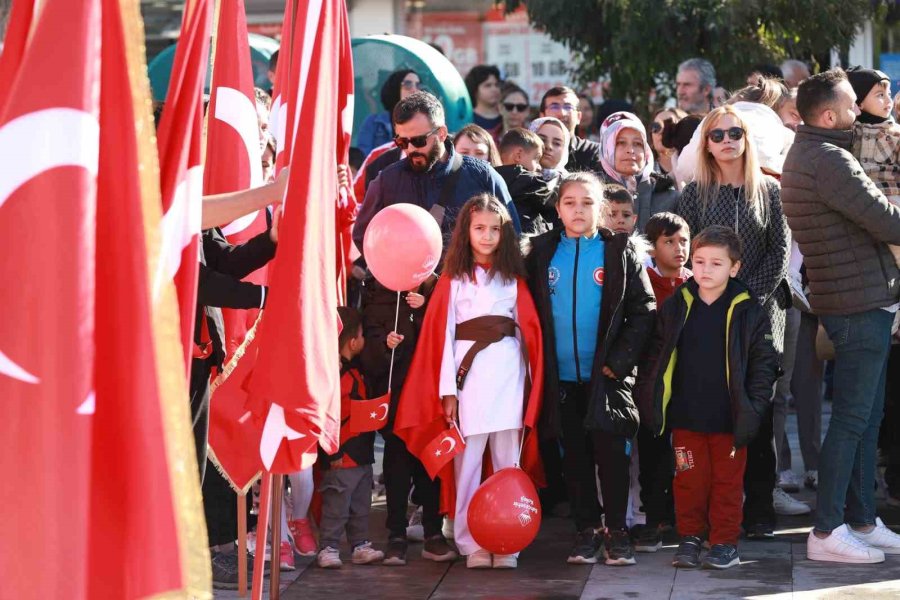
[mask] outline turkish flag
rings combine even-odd
[[[0,496],[7,522],[0,540],[0,571],[3,575],[3,596],[13,598],[87,598],[87,580],[91,442],[94,389],[95,199],[99,138],[100,0],[46,0],[35,17],[25,1],[16,1],[2,58],[4,77],[0,90],[0,230],[4,250],[0,255],[0,398],[4,399],[0,431],[5,447],[0,454],[0,471],[6,481]],[[59,569],[48,569],[47,564],[66,565]]]
[[[176,49],[165,105],[157,135],[157,142],[159,153],[163,219],[162,255],[154,278],[154,295],[158,297],[163,283],[174,279],[178,295],[181,335],[187,374],[192,354],[197,291],[199,242],[202,212],[202,184],[203,178],[202,155],[202,96],[207,67],[213,4],[210,0],[187,0],[184,9],[181,33]]]
[[[387,394],[373,399],[363,400],[351,400],[350,405],[350,414],[348,426],[351,431],[357,433],[376,431],[380,429],[386,424],[390,402],[390,391]]]
[[[221,0],[216,35],[211,90],[207,119],[207,138],[203,185],[204,194],[216,194],[258,187],[264,184],[262,169],[262,149],[244,4],[244,0]],[[257,318],[260,310],[223,309],[226,351],[229,356],[234,353]],[[260,209],[242,217],[221,229],[229,243],[240,244],[267,230],[266,209]],[[267,268],[263,267],[243,279],[263,286],[267,280]]]
[[[152,140],[152,118],[143,44],[143,24],[137,0],[103,0],[100,94],[100,134],[96,214],[96,238],[95,363],[96,409],[93,417],[88,544],[88,598],[207,597],[211,594],[206,537],[185,377],[179,337],[179,318],[174,286],[165,280],[155,297],[152,287],[163,228],[156,148]],[[66,360],[74,357],[69,349],[62,346]],[[71,29],[57,31],[57,40]],[[73,510],[62,513],[71,519]]]
[[[461,436],[457,427],[453,427],[441,432],[430,442],[424,446],[420,455],[420,459],[430,477],[434,479],[447,464],[458,454],[465,448],[465,443]]]
[[[276,257],[270,268],[270,291],[260,331],[258,362],[250,381],[248,407],[266,420],[261,449],[266,468],[276,473],[289,472],[297,466],[301,458],[290,452],[270,452],[298,433],[310,432],[328,454],[338,451],[340,436],[340,395],[337,338],[336,232],[334,199],[338,197],[335,166],[346,154],[348,124],[344,120],[348,114],[347,99],[352,97],[352,78],[343,74],[352,67],[345,59],[350,38],[344,0],[312,0],[294,18],[288,105],[299,109],[296,128],[287,131],[292,144],[292,163]],[[303,101],[292,102],[293,96]]]
[[[289,111],[288,102],[288,87],[292,55],[291,50],[292,46],[294,5],[296,1],[288,0],[285,4],[278,62],[276,66],[276,75],[272,93],[273,99],[270,113],[268,129],[276,141],[276,157],[275,170],[276,174],[290,162],[290,148],[285,139],[287,131],[293,131],[294,111]],[[286,122],[290,116],[291,123]]]

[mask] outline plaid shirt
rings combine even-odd
[[[853,129],[853,136],[852,153],[858,160],[866,174],[891,203],[900,206],[900,125],[893,121],[888,121],[878,124],[867,124],[856,122]]]

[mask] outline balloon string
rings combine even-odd
[[[521,468],[521,458],[523,450],[524,445],[525,431],[524,424],[521,430],[521,435],[519,448],[518,455],[517,459],[515,463],[515,467]]]
[[[396,346],[392,348],[389,372],[388,393],[390,395],[392,388],[392,379]],[[395,315],[395,322],[393,332],[396,333],[399,322],[400,293],[398,290],[397,295],[397,299]]]

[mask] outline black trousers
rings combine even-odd
[[[885,481],[890,492],[895,496],[900,496],[900,345],[893,345],[890,350],[886,380],[885,401],[885,412],[882,422],[879,438],[879,446],[887,461],[885,472]]]
[[[596,481],[598,475],[603,496],[605,523],[610,530],[620,530],[625,528],[629,489],[630,441],[624,436],[601,431],[587,431],[584,427],[584,421],[587,410],[589,383],[577,383],[561,382],[560,415],[561,419],[563,455],[563,470],[576,528],[581,531],[589,527],[598,528],[601,523],[601,509],[598,498]]]
[[[432,481],[419,460],[408,451],[404,441],[391,432],[381,431],[385,444],[383,463],[383,469],[386,492],[387,515],[386,524],[390,537],[406,537],[406,528],[408,524],[407,511],[411,488],[415,485],[415,499],[421,503],[423,510],[422,524],[426,538],[442,532],[442,518],[439,511],[440,506],[440,480]]]
[[[672,491],[672,485],[674,473],[674,459],[669,430],[657,437],[642,424],[637,433],[638,447],[640,496],[648,527],[656,527],[663,523],[674,524],[674,499]]]
[[[773,411],[771,405],[762,419],[759,432],[747,448],[747,458],[744,479],[744,490],[745,494],[743,524],[745,529],[754,525],[763,524],[775,526],[776,520],[772,496],[776,483],[776,459],[774,446]]]
[[[192,425],[201,484],[204,480],[207,460],[207,448],[208,436],[210,391],[209,380],[213,365],[208,359],[193,359],[192,362],[189,388]]]

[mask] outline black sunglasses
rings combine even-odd
[[[663,126],[661,123],[657,122],[653,122],[651,125],[651,132],[655,134],[659,133],[663,130]]]
[[[504,102],[503,105],[506,110],[510,112],[526,112],[530,106],[526,103],[508,103]]]
[[[427,144],[428,138],[440,129],[440,127],[436,127],[425,134],[420,135],[407,138],[396,136],[394,137],[394,141],[397,146],[404,150],[406,150],[410,144],[417,148],[422,148]]]
[[[739,127],[732,127],[726,130],[720,129],[713,129],[708,132],[708,139],[715,143],[721,143],[725,138],[726,134],[731,140],[736,141],[742,139],[745,133],[743,129]]]

